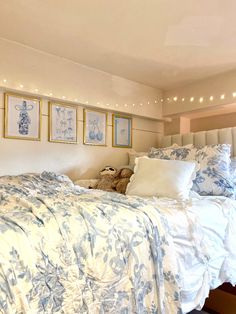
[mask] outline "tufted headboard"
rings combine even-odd
[[[181,146],[189,144],[193,144],[197,147],[206,145],[215,144],[224,144],[222,143],[231,144],[232,146],[231,153],[233,157],[236,157],[236,127],[232,127],[234,128],[214,129],[216,130],[203,131],[194,133],[178,134],[173,135],[163,136],[161,143],[161,147],[167,147],[172,145],[175,143]]]

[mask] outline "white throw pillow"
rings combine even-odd
[[[196,175],[197,168],[197,164],[196,162],[173,160],[167,160],[157,159],[145,157],[136,158],[136,163],[133,174],[127,187],[126,193],[127,195],[146,196],[154,196],[186,199],[189,198],[189,193],[192,186],[193,182],[192,182]]]

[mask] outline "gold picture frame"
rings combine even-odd
[[[113,114],[112,117],[112,145],[113,147],[126,148],[132,148],[132,117],[124,115],[118,114]]]
[[[6,92],[4,95],[4,138],[11,139],[16,139],[36,141],[41,141],[41,99],[36,97],[25,95],[24,94],[10,93]]]
[[[83,109],[83,145],[102,146],[107,146],[107,112],[101,110]]]
[[[59,102],[48,102],[48,110],[49,114],[48,123],[48,138],[49,142],[60,143],[73,144],[77,144],[78,136],[78,118],[77,107],[76,105]]]

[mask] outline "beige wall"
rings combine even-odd
[[[167,135],[179,134],[179,133],[183,134],[191,132],[190,131],[190,119],[186,117],[176,117],[178,118],[173,118],[169,121],[165,121],[164,124],[164,134]]]
[[[87,105],[113,111],[122,112],[155,119],[162,119],[162,102],[161,104],[162,93],[160,90],[106,73],[77,63],[12,42],[0,38],[0,86],[14,90],[18,90],[64,101],[64,96],[69,101],[79,104]],[[3,82],[6,78],[7,82]]]
[[[187,112],[214,107],[230,104],[234,102],[236,98],[236,94],[232,94],[236,92],[236,71],[232,71],[227,73],[222,74],[203,80],[199,81],[196,83],[187,85],[183,87],[176,88],[168,91],[164,93],[164,97],[165,101],[163,108],[163,115],[168,116],[177,114],[180,115]],[[194,96],[194,100],[191,103],[190,98]],[[210,96],[213,96],[213,101],[210,100]],[[224,99],[221,99],[221,95],[224,95]],[[178,97],[175,102],[174,97]],[[184,98],[184,101],[181,100]]]
[[[116,148],[111,147],[112,123],[111,118],[112,112],[122,112],[133,116],[133,148],[138,151],[146,151],[152,146],[156,146],[164,125],[157,120],[162,118],[162,94],[160,90],[99,71],[50,54],[45,53],[5,39],[0,39],[0,175],[13,174],[28,172],[54,171],[68,174],[72,179],[96,177],[99,170],[106,165],[118,166],[128,164],[127,153],[130,149]],[[42,133],[42,138],[40,142],[7,139],[3,139],[3,129],[2,124],[4,112],[3,94],[5,90],[34,95],[43,98]],[[78,144],[48,143],[48,100],[58,100],[78,104]],[[96,147],[83,145],[82,141],[83,135],[83,107],[104,109],[108,111],[107,147]]]
[[[48,142],[48,101],[45,97],[42,102],[42,137],[40,142],[36,141],[32,141],[8,139],[3,138],[3,129],[2,125],[4,112],[3,96],[3,92],[0,92],[0,128],[0,175],[13,174],[18,174],[28,172],[40,172],[45,170],[58,172],[68,174],[72,179],[83,178],[91,178],[96,177],[99,170],[106,165],[112,165],[117,167],[128,163],[128,156],[127,152],[131,149],[117,148],[112,148],[112,125],[111,112],[108,116],[107,141],[107,147],[96,147],[83,145],[83,106],[78,106],[78,144],[68,144],[52,143]],[[162,130],[162,123],[144,118],[133,117],[133,148],[138,151],[147,151],[152,146],[156,146]]]
[[[236,112],[232,113],[205,117],[193,119],[191,119],[190,127],[190,131],[192,132],[196,132],[206,130],[218,129],[230,127],[235,127],[236,125]]]
[[[231,127],[235,127],[236,125],[236,112],[232,112],[230,113],[217,115],[207,116],[196,118],[188,118],[182,117],[174,118],[169,122],[164,122],[164,134],[167,135],[182,134],[192,132],[204,131]]]

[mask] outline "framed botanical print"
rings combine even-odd
[[[5,93],[5,104],[4,127],[4,137],[7,138],[29,140],[40,140],[41,126],[41,99],[24,95],[9,93]]]
[[[98,111],[86,109],[84,109],[84,144],[88,145],[105,146],[106,146],[106,139],[107,119],[107,113],[102,111]]]
[[[130,148],[132,147],[132,118],[130,117],[125,116],[116,114],[113,114],[112,119],[112,126],[113,130],[112,139],[112,143],[113,147]]]
[[[68,104],[49,102],[49,142],[68,143],[77,143],[77,106]]]

